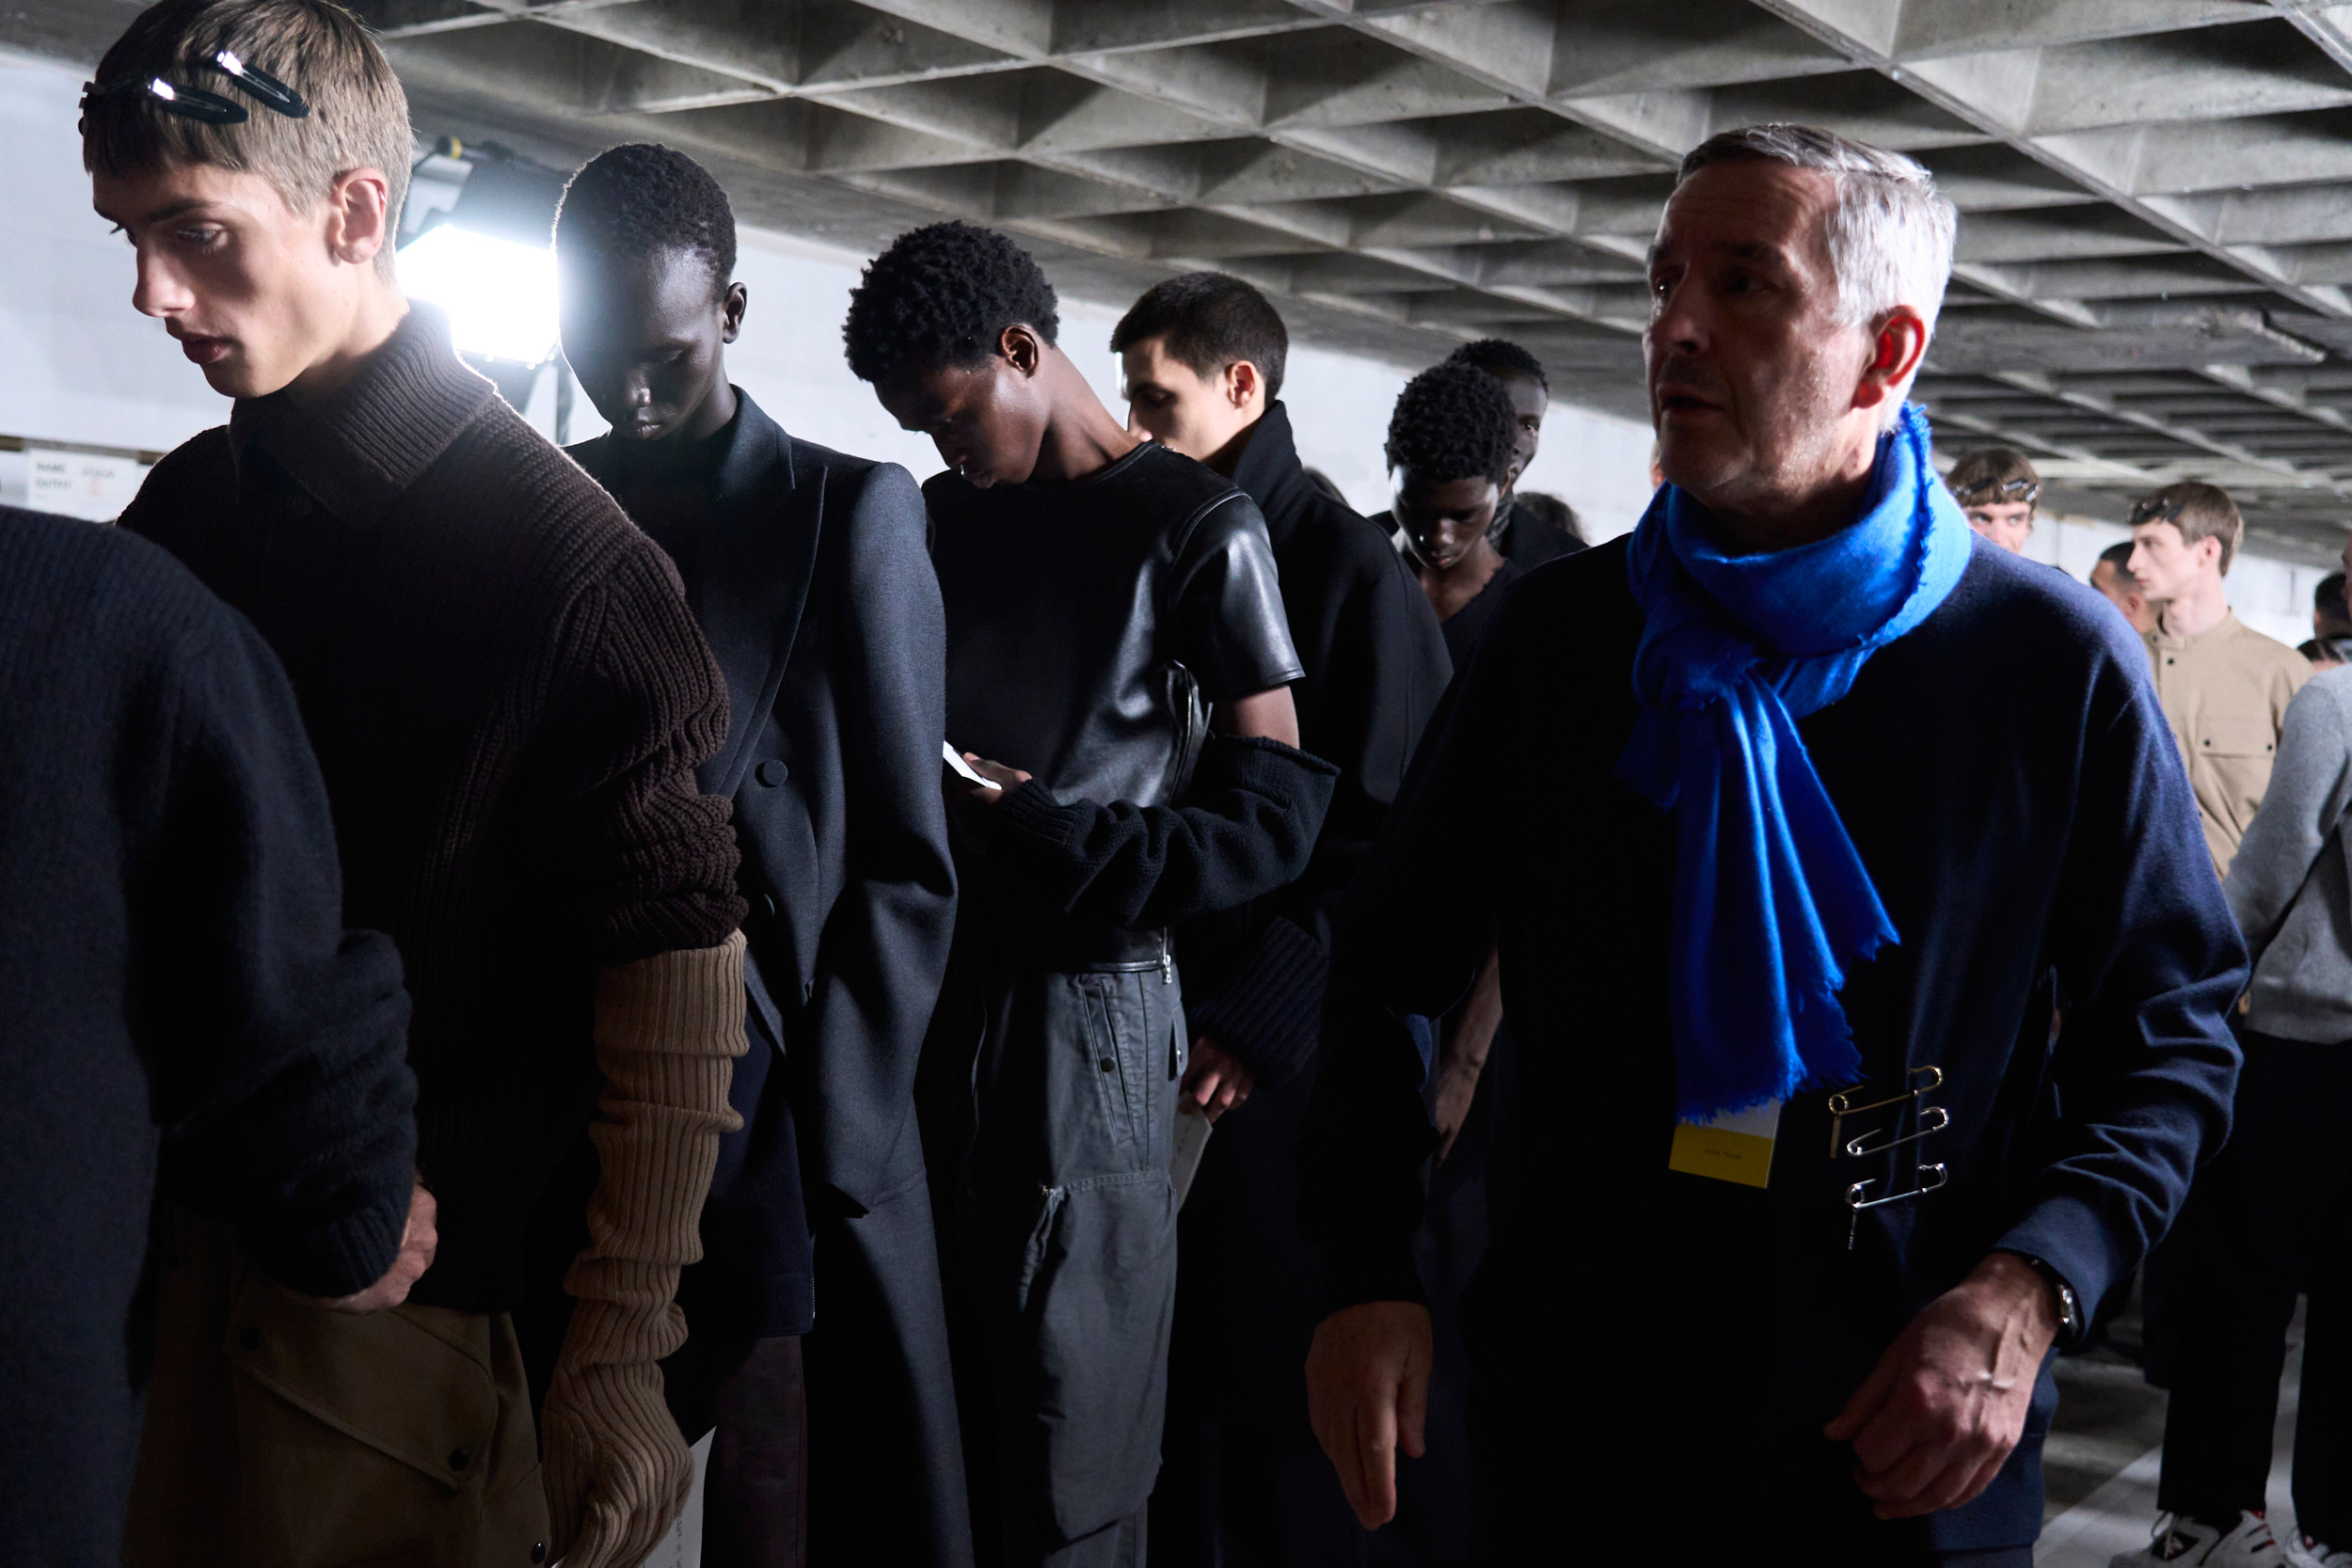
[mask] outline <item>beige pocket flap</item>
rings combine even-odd
[[[444,1327],[456,1330],[473,1316],[411,1307],[362,1316],[340,1313],[296,1301],[256,1275],[249,1276],[232,1313],[226,1350],[231,1364],[285,1401],[354,1439],[458,1491],[488,1463],[499,1414],[496,1389],[486,1357],[486,1337],[479,1358],[463,1344],[463,1333],[433,1331],[418,1320],[428,1314],[455,1321]]]
[[[2268,757],[2275,752],[2276,735],[2268,720],[2228,717],[2209,717],[2199,727],[2198,749],[2201,754],[2220,757]]]

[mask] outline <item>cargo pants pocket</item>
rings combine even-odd
[[[1022,1271],[1021,1310],[1038,1380],[1036,1412],[1042,1449],[1045,1516],[1064,1542],[1083,1537],[1142,1508],[1156,1479],[1166,1399],[1167,1356],[1176,1282],[1177,1209],[1167,1173],[1161,1169],[1093,1177],[1044,1191]]]

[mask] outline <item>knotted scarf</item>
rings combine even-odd
[[[1860,1063],[1838,996],[1849,966],[1899,939],[1794,725],[1843,697],[1872,653],[1919,626],[1958,583],[1971,553],[1972,532],[1932,469],[1928,420],[1911,404],[1883,441],[1861,517],[1826,539],[1777,552],[1729,554],[1729,537],[1697,499],[1672,485],[1661,488],[1631,537],[1629,582],[1646,617],[1632,676],[1643,709],[1618,769],[1622,778],[1677,818],[1677,845],[1671,972],[1678,1115],[1704,1120],[1788,1097],[1801,1087],[1854,1082]]]

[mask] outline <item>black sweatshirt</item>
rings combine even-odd
[[[601,1083],[592,1046],[592,992],[598,968],[723,942],[742,919],[728,802],[700,794],[693,771],[727,733],[727,693],[669,562],[589,477],[530,427],[453,352],[444,318],[419,305],[346,385],[311,406],[277,395],[236,403],[229,428],[196,436],[155,467],[121,523],[162,543],[255,624],[285,664],[334,806],[350,919],[397,942],[416,1006],[410,1057],[420,1080],[421,1165],[439,1203],[440,1253],[416,1294],[421,1303],[471,1311],[509,1310],[520,1301],[528,1242],[583,1226],[584,1183],[556,1179],[558,1159],[582,1149]]]
[[[1850,973],[1842,1002],[1872,1085],[1934,1066],[1947,1128],[1872,1158],[1834,1153],[1847,1140],[1881,1145],[1897,1131],[1883,1112],[1832,1126],[1821,1088],[1787,1101],[1765,1190],[1668,1171],[1676,1087],[1669,1022],[1676,824],[1616,773],[1638,713],[1631,671],[1644,616],[1628,585],[1626,543],[1614,540],[1522,578],[1433,722],[1343,925],[1326,1018],[1320,1112],[1303,1152],[1308,1228],[1332,1244],[1328,1307],[1418,1296],[1409,1242],[1422,1212],[1430,1131],[1411,1017],[1440,1015],[1466,992],[1498,934],[1505,1011],[1517,1043],[1517,1130],[1495,1156],[1510,1198],[1464,1307],[1469,1352],[1488,1383],[1489,1429],[1528,1455],[1559,1454],[1576,1433],[1592,1497],[1682,1511],[1760,1486],[1782,1507],[1856,1507],[1850,1451],[1819,1435],[1911,1316],[1999,1246],[2041,1258],[2074,1286],[2087,1310],[2137,1265],[2178,1212],[2194,1166],[2224,1134],[2238,1057],[2224,1016],[2246,981],[2245,960],[2140,645],[2099,595],[1978,540],[1961,584],[1918,628],[1872,655],[1846,696],[1797,727],[1900,939]],[[2045,1370],[2025,1445],[1978,1502],[1915,1526],[1940,1550],[2026,1544],[2041,1526],[2038,1447],[2056,1391]],[[1941,1188],[1855,1215],[1845,1196],[1891,1196],[1934,1181]]]
[[[0,509],[0,1537],[10,1563],[115,1564],[137,1432],[132,1320],[160,1170],[167,1197],[230,1218],[256,1262],[283,1284],[315,1295],[347,1294],[374,1281],[392,1262],[405,1220],[415,1151],[414,1081],[403,1059],[408,1006],[393,945],[374,933],[346,933],[329,806],[284,673],[256,632],[160,549],[111,528]]]

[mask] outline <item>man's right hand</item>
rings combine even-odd
[[[415,1183],[401,1248],[389,1269],[376,1283],[354,1294],[319,1303],[334,1310],[354,1314],[369,1314],[404,1304],[413,1286],[429,1267],[437,1249],[437,1202],[419,1178]]]
[[[1366,1303],[1340,1310],[1324,1319],[1315,1331],[1306,1367],[1311,1422],[1317,1438],[1333,1464],[1349,1502],[1365,1528],[1374,1529],[1392,1519],[1396,1509],[1395,1450],[1419,1458],[1424,1451],[1423,1427],[1433,1352],[1431,1320],[1425,1306],[1391,1301]]]

